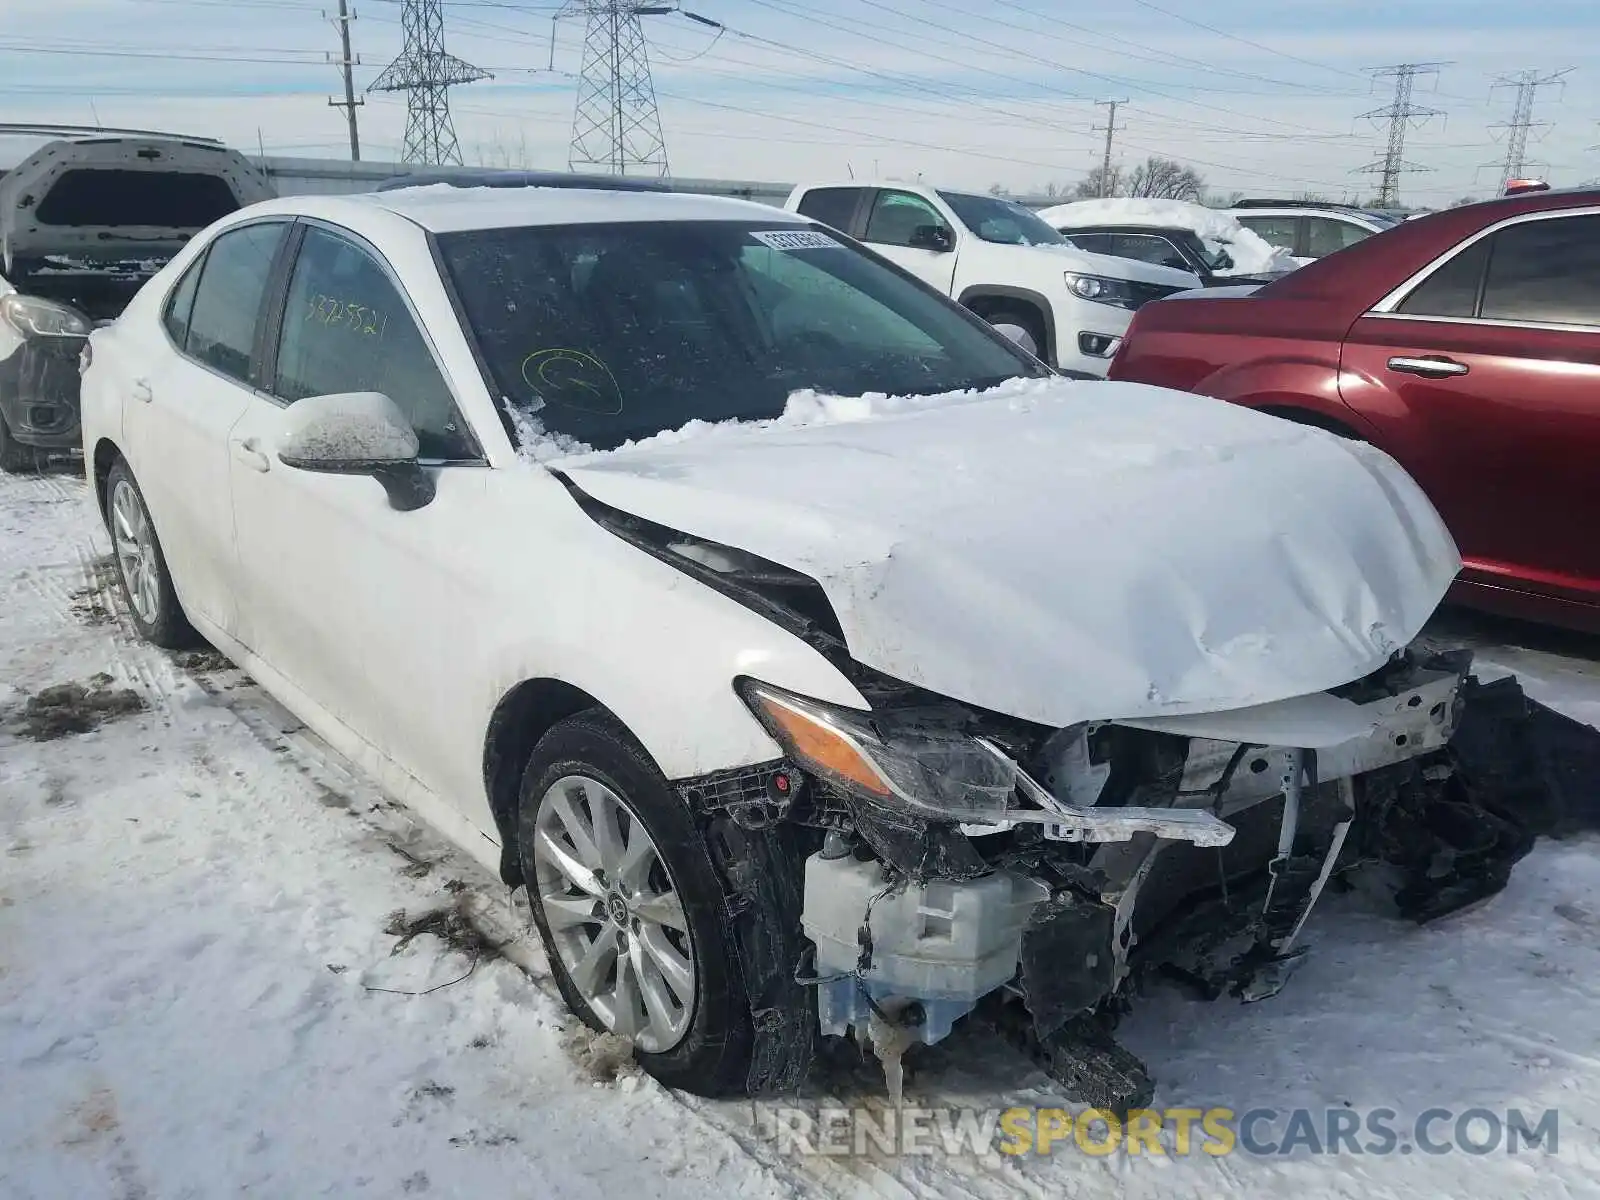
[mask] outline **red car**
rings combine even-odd
[[[1403,223],[1243,296],[1211,290],[1141,308],[1110,368],[1109,378],[1190,390],[1366,440],[1394,456],[1429,495],[1454,534],[1466,564],[1453,597],[1474,607],[1600,632],[1600,190],[1530,193],[1441,212]]]

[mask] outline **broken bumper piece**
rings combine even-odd
[[[901,1043],[936,1043],[989,996],[1000,1013],[1025,1010],[1025,1039],[1038,1061],[1076,1097],[1097,1103],[1136,1104],[1148,1099],[1151,1082],[1137,1061],[1116,1047],[1105,1019],[1137,968],[1167,959],[1181,962],[1199,947],[1246,1000],[1274,995],[1305,950],[1300,941],[1307,918],[1348,852],[1369,778],[1389,778],[1388,807],[1416,781],[1450,770],[1445,749],[1455,727],[1469,655],[1402,665],[1340,693],[1228,714],[1163,720],[1162,728],[1124,729],[1121,744],[1160,745],[1138,768],[1152,777],[1129,782],[1127,764],[1092,760],[1087,730],[1060,731],[1026,765],[986,738],[982,745],[1016,771],[1016,793],[999,822],[962,826],[989,869],[942,878],[925,857],[914,871],[868,856],[868,847],[839,837],[805,862],[802,927],[814,946],[819,1025],[824,1035],[865,1034],[878,1046],[890,1026]],[[1207,913],[1208,936],[1172,939],[1200,909]],[[1268,737],[1295,737],[1307,745],[1271,744]]]

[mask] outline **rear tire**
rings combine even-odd
[[[177,598],[158,537],[141,492],[127,464],[119,459],[112,467],[107,480],[104,509],[125,602],[140,637],[165,649],[182,649],[199,641]]]
[[[708,1097],[744,1094],[753,1056],[754,1032],[736,950],[724,925],[724,888],[692,814],[639,744],[615,718],[595,708],[557,723],[539,740],[523,775],[518,816],[518,846],[532,910],[557,985],[570,1009],[591,1028],[630,1039],[639,1065],[665,1085]]]
[[[3,415],[0,415],[0,470],[9,473],[17,473],[35,468],[38,464],[38,459],[34,448],[17,441],[8,426]]]

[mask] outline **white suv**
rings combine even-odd
[[[798,185],[785,206],[843,231],[985,318],[1028,351],[1064,370],[1103,378],[1135,311],[1146,302],[1203,286],[1198,276],[1188,271],[1082,251],[1028,208],[1003,198],[906,183],[871,185],[855,183]]]
[[[1228,210],[1227,214],[1271,245],[1286,250],[1296,258],[1315,259],[1327,256],[1401,223],[1402,217],[1392,213],[1349,206],[1307,201],[1246,200]]]

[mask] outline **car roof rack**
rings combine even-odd
[[[1235,209],[1284,208],[1332,209],[1358,212],[1371,211],[1362,205],[1340,202],[1292,199],[1249,198],[1238,201],[1229,207]]]
[[[144,129],[100,126],[96,125],[50,124],[0,122],[0,136],[40,136],[56,138],[70,137],[75,138],[107,135],[122,136],[131,136],[223,146],[222,140],[207,137]]]
[[[490,168],[469,168],[453,171],[419,170],[395,176],[379,183],[374,190],[380,192],[442,184],[458,188],[524,188],[543,187],[598,190],[669,192],[671,187],[661,180],[652,178],[533,170],[498,170]]]

